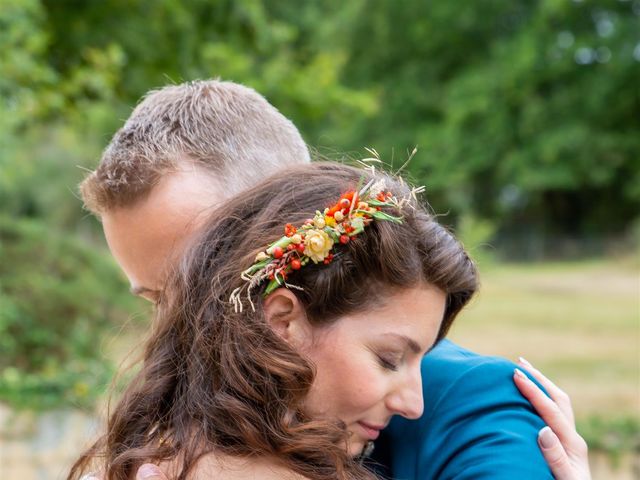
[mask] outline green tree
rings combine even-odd
[[[0,399],[18,407],[89,406],[104,392],[113,371],[100,343],[105,332],[118,328],[139,305],[130,297],[120,274],[104,249],[85,241],[95,237],[95,223],[88,222],[74,191],[84,172],[77,166],[89,161],[93,164],[100,148],[95,129],[103,128],[105,116],[114,125],[113,111],[108,105],[113,90],[108,87],[118,62],[98,52],[88,57],[88,64],[75,68],[66,79],[48,63],[49,37],[46,27],[46,12],[37,0],[1,0],[0,8],[0,68],[3,73],[0,83],[0,352]],[[91,96],[86,88],[90,83],[99,85],[100,96]]]
[[[345,82],[357,88],[370,88],[372,82],[381,89],[380,116],[365,120],[345,134],[355,146],[369,139],[381,153],[420,145],[421,151],[409,168],[428,188],[437,207],[458,213],[466,212],[498,222],[502,234],[529,226],[534,230],[578,235],[599,232],[619,232],[630,226],[640,200],[640,137],[634,134],[640,127],[640,108],[637,84],[640,73],[640,41],[637,28],[640,12],[636,2],[493,1],[456,3],[452,2],[393,2],[382,0],[367,2],[352,29],[350,66]]]

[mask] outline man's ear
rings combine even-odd
[[[300,348],[309,340],[311,332],[304,308],[296,296],[289,290],[283,287],[275,290],[264,300],[263,307],[265,318],[267,322],[278,335],[295,347]]]

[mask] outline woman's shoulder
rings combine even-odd
[[[217,453],[209,453],[200,459],[189,477],[192,480],[304,480],[306,478],[292,471],[283,465],[277,459],[270,457],[243,457],[233,456]]]

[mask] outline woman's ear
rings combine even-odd
[[[310,324],[308,322],[304,308],[296,296],[289,290],[283,287],[275,290],[264,300],[263,307],[266,321],[278,335],[295,347],[300,348],[309,340],[311,332]]]

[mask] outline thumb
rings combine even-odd
[[[164,473],[160,469],[160,468],[153,464],[143,464],[138,470],[136,476],[136,480],[168,480]]]
[[[556,480],[574,480],[575,476],[567,455],[559,439],[550,427],[546,426],[538,433],[538,443],[543,455],[553,474]]]

